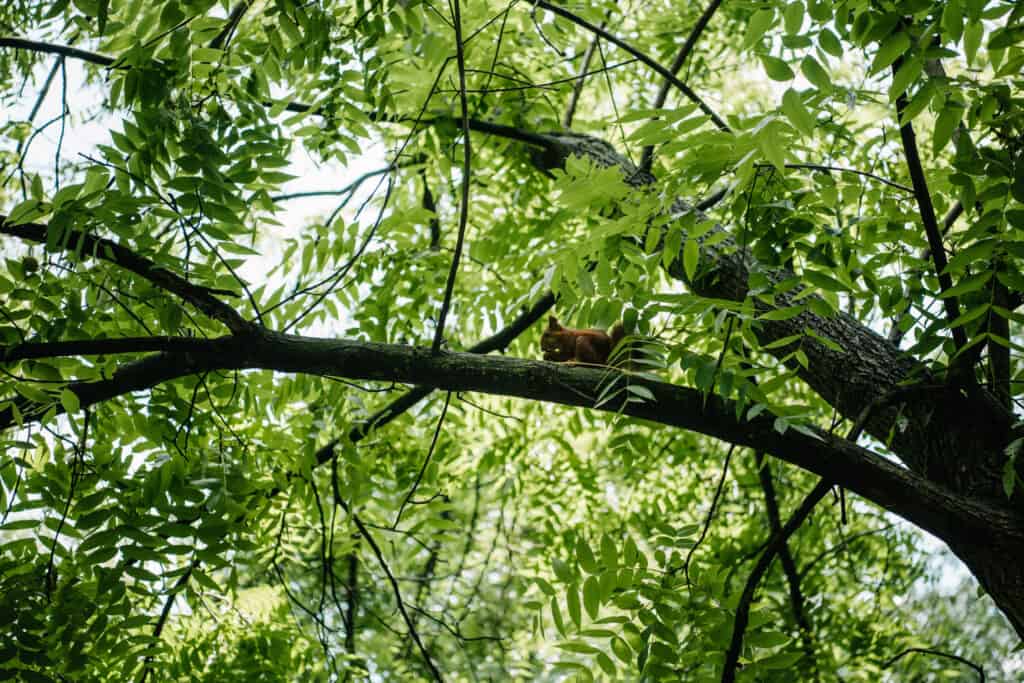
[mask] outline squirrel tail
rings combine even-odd
[[[624,349],[617,348],[627,335],[622,321],[618,321],[610,328],[608,333],[611,341],[611,352],[614,356],[614,365],[618,366],[625,369],[629,369],[632,365],[629,361],[629,353]]]

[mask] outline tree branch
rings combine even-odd
[[[947,261],[941,236],[916,143],[916,137],[911,121],[904,121],[905,110],[909,104],[904,93],[897,96],[896,105],[901,138],[915,196],[928,242],[940,287],[940,292],[944,293],[953,286],[951,277],[946,271]],[[943,299],[947,320],[952,324],[959,316],[959,302],[955,295]],[[962,326],[958,325],[951,330],[956,349],[962,349],[967,343],[966,334]],[[892,65],[894,75],[904,61],[899,57]]]
[[[816,505],[828,492],[833,485],[827,480],[823,478],[807,496],[785,525],[778,532],[774,533],[767,547],[759,558],[746,584],[738,605],[731,641],[726,654],[723,672],[721,679],[722,683],[731,683],[735,681],[737,665],[742,646],[743,636],[749,617],[750,606],[761,579],[767,571],[779,550],[786,544],[789,537],[802,525]]]
[[[462,37],[460,0],[451,0],[456,47],[456,58],[459,77],[459,96],[461,113],[463,156],[461,179],[461,195],[456,243],[445,287],[432,346],[432,350],[436,353],[440,350],[444,335],[445,324],[450,305],[464,243],[468,219],[472,170],[471,166],[472,154],[469,120],[464,51]]]
[[[157,287],[175,295],[194,306],[214,320],[221,322],[232,332],[244,332],[252,326],[232,308],[213,295],[229,293],[222,290],[216,290],[196,285],[112,240],[96,237],[80,230],[68,229],[65,233],[68,249],[112,263],[149,281]],[[0,233],[47,245],[48,226],[36,223],[13,225],[6,223],[6,216],[0,214]]]
[[[810,622],[805,610],[805,603],[800,584],[800,575],[787,541],[782,543],[778,553],[789,588],[790,602],[805,651],[814,669],[815,679],[820,680],[814,660],[814,648],[813,635]],[[769,466],[764,460],[764,454],[759,452],[754,455],[768,515],[770,528],[773,535],[779,535],[783,533],[777,498]]]
[[[571,129],[578,103],[584,87],[589,70],[590,64],[596,51],[600,38],[597,36],[593,36],[584,54],[577,76],[574,80],[573,86],[568,104],[562,122],[563,128],[567,130]],[[604,22],[600,28],[604,29]]]
[[[5,347],[0,344],[0,363],[7,363],[29,359],[58,358],[62,357],[152,352],[157,351],[182,353],[210,351],[214,348],[210,341],[202,338],[189,337],[153,336],[151,337],[132,337],[101,339],[89,339],[54,342],[28,342]]]
[[[112,66],[116,60],[112,57],[64,45],[60,45],[13,36],[0,36],[0,48],[5,47],[24,50],[40,53],[54,54],[77,59],[102,66]]]
[[[788,540],[800,527],[817,504],[837,482],[832,482],[826,477],[822,477],[784,526],[774,529],[767,546],[760,556],[745,585],[744,590],[738,603],[731,640],[725,656],[721,683],[734,683],[745,630],[749,617],[750,608],[757,588],[770,567],[775,557],[784,549],[788,549]],[[864,409],[852,427],[845,442],[855,445],[863,431],[872,412],[880,406],[872,404]],[[775,523],[779,520],[776,508]],[[796,571],[793,565],[794,576]]]
[[[668,69],[638,49],[600,27],[593,24],[560,6],[541,0],[536,0],[528,6],[537,6],[564,18],[622,49],[642,62],[679,90],[694,103],[709,117],[716,127],[725,132],[730,132],[730,128],[691,88],[681,81]]]
[[[928,648],[911,647],[901,652],[887,661],[882,668],[888,668],[901,658],[912,653],[917,653],[928,654],[953,660],[968,666],[975,670],[979,677],[979,683],[985,683],[986,677],[982,667],[960,656]]]
[[[430,655],[423,643],[413,622],[405,606],[398,584],[377,543],[365,525],[357,515],[352,514],[352,518],[362,537],[366,539],[386,576],[390,584],[395,597],[397,607],[407,626],[410,636],[417,646],[434,680],[439,682],[443,680]]]
[[[472,391],[595,409],[596,398],[609,380],[608,369],[567,366],[548,362],[457,353],[432,354],[429,348],[305,337],[265,331],[261,333],[210,340],[212,351],[176,354],[162,353],[123,365],[111,379],[67,384],[82,408],[189,375],[218,370],[266,369],[281,372],[416,384],[451,391]],[[625,402],[625,391],[598,409],[702,433],[741,446],[758,449],[841,485],[941,537],[969,533],[980,544],[987,538],[1014,539],[1021,535],[1024,524],[1016,511],[999,509],[954,493],[877,455],[826,432],[811,428],[791,428],[783,434],[776,429],[776,418],[766,412],[747,420],[735,403],[688,388],[633,376],[629,381],[646,386],[654,398],[643,403]],[[46,415],[65,412],[60,402],[38,403],[15,397],[0,412],[0,430],[41,420]]]
[[[668,69],[673,75],[677,74],[689,56],[707,25],[720,5],[722,0],[711,0],[694,26],[683,45]],[[653,109],[659,109],[665,104],[671,84],[669,80],[664,79],[652,106]],[[654,145],[649,145],[643,148],[641,161],[639,167],[646,172],[650,172],[653,162]]]

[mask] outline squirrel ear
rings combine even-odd
[[[562,328],[558,320],[554,315],[549,315],[549,324],[548,328],[551,330],[558,330]]]

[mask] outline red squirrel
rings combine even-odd
[[[575,329],[563,327],[555,316],[549,316],[549,323],[541,337],[541,348],[544,352],[543,358],[548,361],[602,365],[606,365],[612,351],[625,336],[625,332],[622,323],[618,322],[607,332],[594,329]]]

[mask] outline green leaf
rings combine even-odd
[[[631,393],[645,400],[652,401],[656,400],[655,396],[649,388],[643,385],[630,383],[627,387],[627,390]]]
[[[771,321],[782,321],[791,319],[806,311],[806,305],[794,305],[769,311],[759,316],[758,320]]]
[[[994,31],[991,38],[988,43],[987,48],[990,51],[1006,49],[1024,41],[1024,24],[1003,27]]]
[[[789,669],[802,658],[802,654],[798,652],[784,652],[769,656],[756,662],[756,666],[760,668],[771,669]]]
[[[820,90],[826,92],[831,91],[832,87],[831,79],[825,69],[811,56],[807,54],[801,62],[801,71],[808,80]]]
[[[791,640],[787,635],[776,631],[760,631],[746,636],[746,642],[753,647],[762,648],[771,648],[786,644]]]
[[[942,14],[941,23],[945,39],[953,43],[958,42],[963,29],[964,13],[959,0],[947,0]]]
[[[909,37],[904,32],[898,32],[888,36],[881,43],[869,70],[869,73],[876,73],[888,67],[892,64],[899,58],[907,53],[911,43]]]
[[[816,122],[804,105],[803,101],[799,93],[798,93],[790,87],[783,96],[781,110],[787,118],[794,126],[798,130],[805,135],[809,136],[813,134]]]
[[[602,534],[600,545],[600,551],[603,566],[613,568],[617,565],[618,559],[618,549],[615,542],[608,533]]]
[[[915,56],[903,62],[896,72],[893,76],[888,93],[889,101],[893,102],[908,89],[908,87],[918,79],[923,69],[924,64],[924,60]]]
[[[742,44],[743,48],[749,48],[759,41],[771,26],[774,20],[774,11],[770,9],[759,9],[752,15],[748,21]]]
[[[809,0],[808,7],[808,11],[812,19],[819,23],[824,23],[832,18],[832,0]]]
[[[696,274],[699,258],[699,244],[697,240],[691,238],[686,241],[684,248],[683,257],[684,271],[688,280],[692,281]]]
[[[579,564],[583,570],[590,574],[595,574],[599,572],[600,568],[597,563],[591,548],[584,538],[581,537],[576,540],[576,553]]]
[[[986,302],[978,306],[969,309],[964,313],[949,323],[947,327],[951,329],[956,327],[963,326],[981,317],[990,310],[991,304]]]
[[[971,292],[977,291],[986,285],[993,275],[993,271],[986,271],[971,276],[954,286],[940,293],[940,298],[945,298],[958,297]]]
[[[598,652],[596,656],[597,663],[607,676],[614,678],[616,674],[616,667],[614,662],[608,655],[603,652]]]
[[[823,28],[820,32],[818,38],[820,47],[827,53],[835,57],[842,57],[844,53],[842,45],[838,38],[832,31],[827,28]]]
[[[79,397],[73,391],[68,388],[64,388],[61,392],[60,397],[60,403],[68,414],[79,412],[80,404]]]
[[[555,625],[558,632],[563,638],[567,637],[567,630],[556,598],[552,597],[550,601],[550,608]]]
[[[970,21],[964,29],[963,38],[964,54],[968,66],[973,67],[984,32],[984,27],[980,21]]]
[[[576,584],[570,584],[566,589],[567,608],[571,619],[578,629],[581,625],[581,607],[580,603],[579,590]]]
[[[784,12],[784,22],[785,30],[788,35],[796,35],[800,30],[802,26],[804,17],[804,6],[802,0],[798,0],[790,3],[786,8]]]
[[[787,62],[781,59],[767,55],[761,55],[761,61],[767,75],[773,80],[783,82],[792,80],[796,76]]]
[[[49,213],[49,206],[45,202],[32,198],[15,205],[11,210],[6,219],[6,223],[13,226],[20,225],[31,222]]]
[[[598,579],[594,576],[590,576],[585,581],[583,585],[583,603],[587,613],[593,621],[598,617],[600,602],[600,587]]]
[[[621,638],[617,637],[612,639],[611,644],[612,651],[618,659],[627,665],[632,665],[633,661],[633,657],[632,652],[625,640]]]
[[[939,154],[949,141],[953,133],[959,124],[964,110],[959,105],[948,103],[940,113],[937,119],[933,135],[933,153]]]
[[[759,132],[756,139],[759,147],[766,157],[775,167],[781,173],[785,172],[786,155],[784,147],[785,139],[781,132],[782,126],[777,124],[767,126]]]

